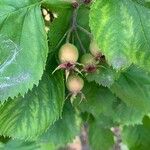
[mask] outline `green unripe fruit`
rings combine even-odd
[[[84,66],[83,71],[88,73],[92,73],[96,71],[97,69],[97,64],[96,66],[97,62],[95,58],[94,57],[94,56],[89,53],[85,54],[84,54],[81,59],[81,62]]]
[[[67,63],[65,62],[76,63],[77,62],[79,55],[78,50],[73,44],[68,43],[64,44],[60,49],[59,52],[59,59],[61,63]]]
[[[81,57],[81,63],[86,66],[89,65],[95,65],[96,63],[96,61],[94,57],[89,53],[85,54]]]
[[[67,85],[66,85],[68,90],[73,93],[79,93],[82,89],[84,85],[84,80],[80,77],[77,75],[70,75],[67,80]]]
[[[100,51],[100,49],[95,41],[91,41],[90,46],[90,51],[93,56],[97,57],[102,55]]]

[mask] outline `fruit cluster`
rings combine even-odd
[[[96,72],[98,67],[99,67],[99,63],[102,59],[103,61],[103,56],[99,48],[94,40],[91,40],[90,47],[89,46],[90,53],[86,53],[83,55],[81,57],[80,61],[78,61],[79,57],[79,52],[76,46],[70,43],[70,37],[72,33],[77,35],[77,38],[79,42],[83,52],[86,52],[78,34],[77,29],[79,29],[88,35],[89,38],[90,36],[90,39],[93,39],[93,37],[91,33],[87,30],[80,26],[77,22],[77,14],[80,6],[82,5],[86,5],[91,3],[91,0],[73,0],[72,4],[73,8],[73,13],[70,27],[68,31],[66,32],[61,41],[65,38],[66,34],[67,35],[66,42],[66,44],[62,45],[59,51],[58,56],[60,64],[59,65],[53,72],[53,73],[58,70],[61,69],[65,70],[66,84],[66,86],[69,92],[67,99],[70,95],[70,99],[72,103],[78,94],[82,95],[81,96],[81,102],[84,97],[85,99],[84,95],[81,90],[83,89],[84,85],[84,81],[82,77],[87,74]]]
[[[89,73],[93,73],[96,72],[97,68],[99,67],[99,63],[103,57],[102,53],[101,53],[99,48],[95,42],[95,41],[92,40],[89,47],[90,51],[90,53],[87,53],[81,56],[80,62],[78,62],[79,54],[78,50],[76,46],[70,43],[65,43],[67,44],[62,45],[59,51],[58,56],[60,64],[59,65],[53,72],[53,73],[59,69],[61,69],[65,70],[66,82],[66,86],[70,93],[69,94],[67,97],[71,96],[71,103],[75,99],[78,94],[82,95],[81,96],[81,102],[84,97],[84,95],[81,90],[82,90],[84,85],[84,80],[80,77]]]

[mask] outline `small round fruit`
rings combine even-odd
[[[89,53],[85,54],[84,54],[81,59],[81,62],[84,66],[83,71],[89,73],[94,73],[97,69],[97,64],[96,66],[97,62],[94,56],[93,56]]]
[[[96,61],[94,57],[89,53],[85,54],[81,57],[81,63],[86,66],[89,65],[95,65],[96,63]]]
[[[68,90],[72,93],[79,93],[82,89],[84,85],[84,80],[80,77],[77,75],[70,75],[68,78],[67,82],[67,86]]]
[[[77,62],[79,55],[78,50],[73,44],[68,43],[64,44],[60,49],[59,52],[59,59],[61,63],[67,63],[65,62],[76,63]]]
[[[100,51],[100,49],[95,41],[91,41],[90,46],[90,51],[93,56],[97,57],[102,55]]]

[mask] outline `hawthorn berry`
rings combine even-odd
[[[85,54],[81,57],[81,64],[83,64],[84,68],[83,66],[83,71],[87,73],[92,73],[96,71],[97,67],[97,63],[94,57],[89,53]]]
[[[81,91],[84,85],[84,81],[83,80],[80,76],[76,75],[70,75],[68,78],[67,83],[67,87],[70,92],[78,94],[76,93],[79,93]]]
[[[96,60],[100,60],[103,55],[102,54],[100,51],[101,51],[97,44],[93,39],[90,44],[90,50],[91,54],[95,57]]]
[[[62,46],[59,51],[58,56],[60,63],[60,64],[53,72],[53,74],[56,70],[63,69],[64,69],[66,74],[66,79],[67,79],[71,71],[78,71],[76,72],[81,73],[76,66],[78,64],[77,62],[79,55],[78,50],[74,45],[70,43],[67,43],[63,45]]]
[[[70,75],[67,80],[67,81],[66,85],[68,90],[69,90],[70,94],[68,94],[72,96],[71,97],[70,99],[72,104],[74,100],[78,94],[81,94],[81,102],[84,97],[84,95],[81,90],[83,89],[84,85],[84,81],[80,76],[76,75]]]
[[[78,50],[73,44],[67,43],[65,44],[60,48],[59,53],[59,61],[62,63],[72,63],[73,64],[77,62],[79,55]]]

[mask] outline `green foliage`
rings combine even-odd
[[[99,67],[95,73],[91,73],[86,76],[87,80],[90,81],[94,81],[100,85],[104,86],[105,87],[110,87],[118,77],[119,75],[120,74],[114,71],[116,70],[114,70],[106,64],[101,64],[103,65]]]
[[[71,105],[72,104],[67,103],[64,107],[63,113],[61,118],[57,121],[41,136],[39,140],[42,141],[46,142],[50,142],[54,144],[55,145],[59,146],[63,146],[68,143],[74,141],[72,140],[76,137],[75,136],[79,135],[80,128],[79,125],[77,117],[74,109]]]
[[[102,51],[105,54],[109,64],[113,66],[116,69],[121,69],[127,67],[131,64],[134,63],[145,68],[146,70],[150,71],[149,67],[150,65],[150,57],[149,53],[150,45],[150,29],[149,31],[150,24],[149,19],[150,21],[150,10],[130,0],[111,0],[113,1],[105,0],[106,1],[101,0],[97,0],[92,6],[91,8],[90,17],[90,25],[93,35]]]
[[[101,127],[98,122],[93,122],[95,123],[90,124],[89,131],[89,141],[91,145],[92,150],[102,150],[106,149],[107,150],[111,148],[112,148],[112,147],[114,143],[113,134],[110,129],[106,129]]]
[[[150,74],[145,72],[141,69],[136,67],[137,66],[131,66],[131,67],[127,69],[124,73],[121,74],[119,79],[114,83],[110,89],[111,89],[113,93],[114,93],[121,99],[129,106],[135,108],[136,108],[144,112],[149,112],[150,110],[150,100],[149,102],[150,96]]]
[[[119,99],[116,99],[116,101],[113,101],[112,106],[111,108],[107,108],[110,110],[107,112],[105,112],[105,116],[106,115],[112,118],[113,121],[121,125],[130,125],[141,124],[142,122],[142,120],[145,114],[144,112],[130,106],[127,106],[124,102]]]
[[[54,145],[50,143],[34,142],[30,142],[18,140],[10,140],[7,144],[3,145],[5,144],[0,143],[0,149],[3,150],[48,150],[46,149],[52,150],[56,150]]]
[[[150,121],[149,117],[144,117],[143,121],[143,125],[139,125],[132,127],[134,126],[124,127],[122,133],[123,142],[128,145],[129,149],[132,150],[144,150],[149,149],[150,145],[150,136],[149,138],[150,132]]]
[[[81,53],[85,52],[84,51],[88,52],[89,51],[90,37],[87,37],[89,36],[85,33],[84,33],[82,29],[78,28],[77,27],[77,32],[79,37],[78,39],[77,34],[74,35],[74,44],[77,46]],[[77,18],[77,24],[81,27],[87,30],[88,31],[90,31],[89,22],[89,8],[84,6],[82,6],[79,8],[79,12]],[[80,41],[78,40],[80,39],[83,44],[81,45]]]
[[[148,0],[133,0],[134,2],[138,2],[137,3],[149,8],[150,8],[150,1]]]
[[[123,142],[128,145],[130,150],[144,150],[149,149],[150,143],[149,139],[150,119],[143,116],[149,116],[150,112],[150,45],[150,2],[146,0],[94,0],[88,5],[82,1],[62,0],[1,0],[0,3],[0,149],[5,150],[55,150],[65,145],[73,140],[79,133],[82,124],[88,124],[88,133],[90,148],[93,150],[107,150],[112,149],[114,142],[114,136],[110,129],[119,125],[122,129],[122,134]],[[92,40],[96,41],[104,56],[102,61],[97,57],[91,55],[95,63],[96,68],[96,72],[87,74],[84,70],[83,64],[80,64],[81,57],[85,54],[89,53],[89,46]],[[69,42],[77,47],[79,52],[79,59],[77,63],[67,62],[60,63],[58,59],[58,52],[60,47],[67,42]],[[68,80],[68,75],[78,75],[84,80],[84,86],[82,90],[70,91],[65,87]],[[79,89],[80,83],[73,82],[74,89]],[[72,106],[69,101],[74,99]],[[46,14],[50,20],[45,20]],[[47,33],[45,26],[50,30]],[[84,60],[89,61],[87,56]],[[51,73],[57,68],[55,73]]]
[[[49,42],[49,46],[50,52],[55,50],[59,48],[62,45],[58,45],[61,40],[63,40],[63,36],[67,34],[66,33],[70,25],[69,20],[70,22],[72,11],[72,9],[68,8],[63,8],[63,9],[58,7],[58,9],[56,6],[55,10],[53,7],[52,11],[57,14],[57,18],[55,18],[53,22],[49,25],[50,31],[49,33],[48,31]],[[60,29],[62,30],[57,30]]]
[[[71,6],[71,2],[73,1],[69,0],[43,0],[42,3],[43,5],[49,8],[54,8],[59,7],[60,9],[65,8],[70,8]]]
[[[79,106],[78,103],[79,100],[77,98],[77,105],[79,108],[81,112],[87,112],[91,114],[96,118],[99,120],[103,120],[103,122],[107,122],[107,119],[110,118],[115,123],[123,125],[129,125],[140,124],[142,121],[142,119],[145,114],[143,110],[139,110],[131,106],[126,105],[126,103],[121,100],[113,95],[108,88],[100,87],[93,82],[94,83],[86,83],[85,85],[85,89],[84,87],[83,92],[85,96],[85,101],[83,101]],[[104,117],[102,117],[102,115],[103,113]]]
[[[39,81],[40,80],[44,70],[48,51],[47,41],[47,37],[44,29],[44,25],[40,10],[40,5],[39,0],[26,1],[22,0],[18,2],[9,0],[1,0],[0,3],[0,101],[3,102],[9,97],[13,97],[19,94],[24,95],[28,90],[32,88],[34,84],[38,85]]]
[[[54,76],[50,76],[45,72],[41,81],[40,82],[38,87],[34,87],[32,91],[33,92],[29,91],[24,97],[19,96],[19,97],[14,99],[10,99],[2,105],[0,107],[0,134],[3,135],[12,137],[12,136],[16,138],[29,140],[34,139],[35,139],[49,128],[49,126],[53,124],[58,118],[61,114],[64,101],[64,86],[63,81],[62,74],[58,73]]]
[[[111,108],[112,104],[112,101],[116,99],[116,97],[110,92],[108,88],[102,87],[100,87],[96,84],[94,82],[90,83],[86,82],[83,91],[84,96],[85,94],[85,98],[79,105],[80,99],[80,97],[79,96],[76,100],[77,102],[76,104],[79,108],[81,112],[88,112],[92,114],[92,115],[96,117],[97,116],[103,112],[109,111],[108,107],[109,108]]]

